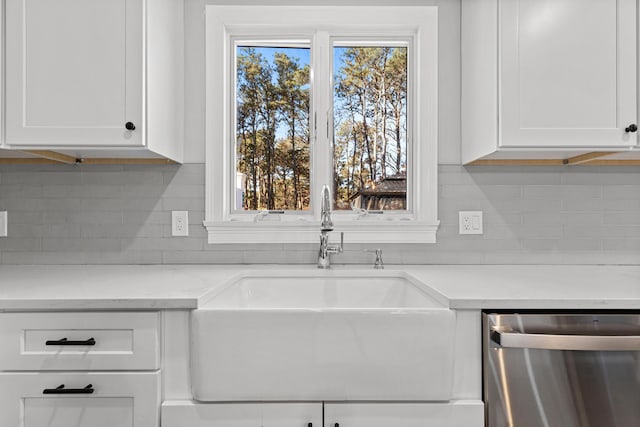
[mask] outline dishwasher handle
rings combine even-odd
[[[496,344],[503,348],[539,349],[550,350],[587,351],[640,351],[640,336],[626,335],[607,336],[593,335],[568,335],[546,334],[530,334],[513,331],[507,332],[492,328],[490,335],[490,339]]]

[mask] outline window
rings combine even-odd
[[[235,211],[254,211],[275,210],[298,211],[309,210],[311,201],[310,175],[311,171],[310,162],[310,51],[309,42],[292,48],[293,43],[279,42],[265,42],[261,40],[239,40],[234,43],[235,55],[235,140],[236,196]]]
[[[320,189],[326,184],[333,188],[335,230],[344,231],[346,242],[434,242],[437,225],[437,20],[435,7],[287,6],[208,6],[206,10],[207,22],[206,84],[207,208],[205,224],[209,232],[209,243],[274,242],[313,242],[318,236]]]
[[[332,111],[333,117],[333,140],[334,156],[333,160],[334,206],[337,210],[363,209],[367,211],[407,210],[407,146],[408,52],[407,43],[373,42],[366,46],[342,41],[333,43],[333,65],[332,69],[333,95]]]

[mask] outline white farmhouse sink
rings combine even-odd
[[[451,398],[454,312],[448,309],[444,298],[408,274],[390,271],[303,271],[269,270],[244,272],[204,299],[200,307],[191,313],[191,371],[193,395],[196,400],[211,401],[382,400],[447,400]]]

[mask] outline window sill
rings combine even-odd
[[[205,221],[204,226],[208,231],[208,244],[235,244],[250,243],[254,244],[267,243],[315,243],[318,239],[320,227],[319,222],[276,222],[272,223],[262,222],[227,222]],[[373,243],[377,244],[394,243],[401,243],[420,244],[436,242],[436,233],[439,223],[413,222],[404,224],[393,221],[386,223],[378,221],[374,222],[349,222],[345,223],[334,221],[334,231],[331,233],[336,235],[333,240],[339,239],[339,233],[344,232],[345,244],[352,243]]]

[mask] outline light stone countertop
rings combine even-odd
[[[0,266],[0,310],[139,310],[194,309],[208,292],[246,270],[316,270],[313,265],[164,265],[6,266]],[[583,309],[640,309],[640,266],[530,265],[406,265],[386,267],[386,272],[395,270],[406,271],[430,286],[448,300],[450,308],[463,309],[556,309],[560,310]],[[371,269],[371,266],[335,266],[336,270]]]

